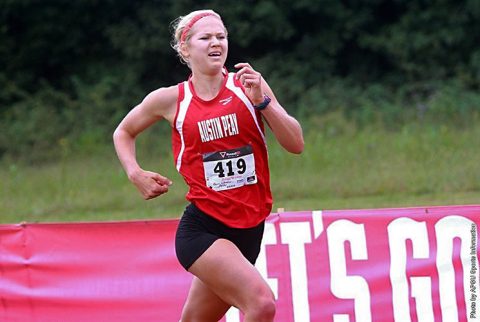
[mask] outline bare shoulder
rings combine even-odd
[[[158,117],[165,118],[172,124],[176,111],[176,106],[178,98],[178,85],[174,85],[169,87],[163,87],[153,91],[147,95],[144,99],[141,104],[144,108],[149,110]]]

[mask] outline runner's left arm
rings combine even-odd
[[[299,154],[303,151],[304,145],[303,132],[301,126],[297,120],[286,112],[286,111],[279,103],[270,87],[262,77],[262,91],[271,98],[270,104],[264,109],[261,112],[275,136],[278,142],[288,151],[292,153]]]
[[[292,153],[299,154],[303,151],[304,147],[303,131],[298,121],[287,113],[285,109],[280,104],[276,98],[272,90],[260,73],[253,69],[249,63],[239,63],[234,66],[240,70],[235,74],[244,87],[248,96],[252,103],[257,105],[263,102],[265,93],[271,98],[269,105],[264,109],[261,112],[267,123],[273,132],[278,142],[288,151]]]

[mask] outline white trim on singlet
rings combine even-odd
[[[187,111],[193,97],[193,95],[189,87],[188,81],[184,81],[184,96],[183,100],[179,103],[179,109],[175,125],[177,131],[178,131],[181,141],[181,148],[176,161],[176,168],[179,173],[180,171],[182,160],[183,155],[185,148],[185,143],[183,135],[183,125]]]
[[[245,94],[239,87],[235,86],[234,81],[235,73],[229,73],[228,75],[228,79],[226,85],[227,88],[234,92],[237,97],[243,102],[249,111],[263,140],[266,146],[266,144],[267,144],[265,136],[260,127],[257,118],[254,107],[248,98]]]

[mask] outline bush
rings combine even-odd
[[[44,84],[36,93],[10,106],[0,120],[2,131],[0,135],[0,157],[7,157],[28,162],[37,162],[50,160],[63,156],[69,151],[87,151],[106,144],[111,144],[111,136],[115,127],[131,107],[135,104],[134,100],[141,100],[140,96],[135,94],[135,87],[128,82],[115,77],[110,76],[100,79],[96,84],[87,84],[77,79],[72,80],[74,94],[70,95]]]
[[[479,120],[480,114],[480,93],[477,91],[466,89],[458,82],[455,81],[444,84],[434,93],[433,93],[425,103],[425,117],[426,121],[436,123],[443,123],[452,124],[458,127],[463,127],[470,126],[474,123]]]
[[[355,84],[346,80],[334,79],[328,83],[316,85],[304,91],[304,94],[299,97],[295,107],[299,109],[297,114],[302,118],[309,119],[314,115],[319,116],[340,112],[351,122],[360,127],[376,125],[389,130],[400,130],[404,125],[412,123],[453,126],[461,128],[475,125],[480,118],[480,94],[459,81],[453,80],[442,82],[428,82],[407,84],[395,89],[390,86],[373,83],[362,85]],[[290,107],[287,102],[286,107]]]
[[[71,78],[71,94],[53,88],[45,84],[41,85],[38,91],[30,96],[26,96],[2,112],[0,120],[0,156],[34,162],[49,160],[70,155],[74,153],[95,151],[111,145],[111,136],[114,129],[130,108],[141,101],[146,91],[136,86],[135,76],[109,74],[100,78],[95,82],[89,83],[79,78]],[[274,79],[272,86],[281,102],[289,112],[298,117],[307,127],[312,126],[330,135],[352,131],[366,127],[376,127],[392,131],[399,131],[406,125],[437,125],[461,128],[472,126],[480,120],[480,94],[458,81],[411,83],[397,88],[377,83],[371,83],[360,85],[348,79],[333,78],[329,81],[321,84],[315,84],[305,89],[297,88],[293,97],[285,96],[283,89],[293,80]],[[144,135],[138,144],[156,145],[161,138],[161,145],[169,146],[168,134],[169,126],[156,126]]]
[[[59,150],[58,149],[60,140],[68,135],[70,131],[70,126],[66,112],[65,106],[72,108],[75,104],[68,96],[51,88],[47,87],[32,96],[13,105],[5,114],[0,123],[2,130],[0,137],[0,150],[2,155],[29,161],[38,161],[58,157]]]

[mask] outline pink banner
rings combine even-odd
[[[284,322],[409,321],[440,321],[447,322],[480,321],[478,312],[479,276],[478,266],[477,227],[480,222],[480,205],[422,208],[292,212],[271,215],[267,222],[262,250],[256,266],[274,291],[278,303],[276,321]],[[175,259],[173,240],[178,220],[125,222],[0,225],[0,322],[41,322],[178,321],[191,279]],[[222,322],[243,321],[237,309],[231,309]]]

